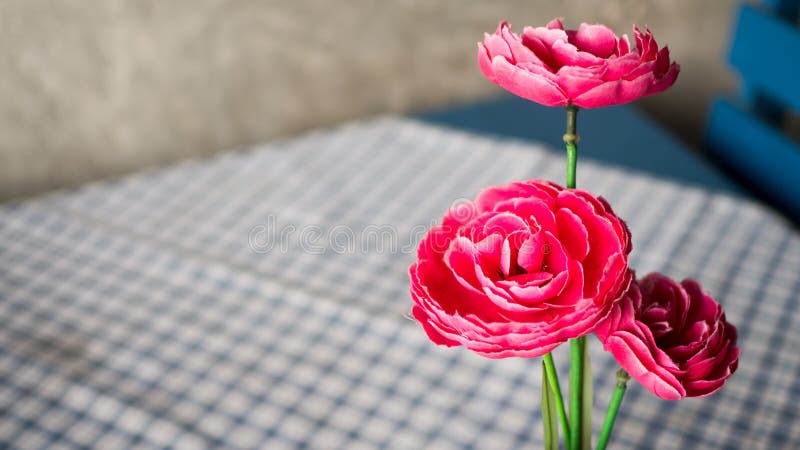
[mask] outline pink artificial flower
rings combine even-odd
[[[514,33],[506,22],[501,22],[493,35],[486,34],[484,42],[478,44],[478,63],[482,72],[489,80],[519,96],[547,106],[575,105],[586,108],[594,108],[631,102],[641,97],[658,93],[668,88],[676,81],[680,68],[678,64],[670,61],[668,48],[659,49],[648,28],[644,34],[634,26],[636,47],[631,49],[627,36],[617,37],[613,31],[604,25],[581,24],[578,30],[564,30],[561,19],[555,19],[545,27],[525,27],[521,36]]]
[[[419,245],[418,260],[410,266],[412,313],[434,343],[449,346],[462,345],[478,354],[492,358],[541,356],[569,339],[590,333],[627,289],[633,278],[627,260],[631,249],[630,234],[624,222],[615,215],[606,201],[582,190],[568,189],[547,181],[535,180],[488,188],[481,192],[475,202],[460,204],[450,209],[440,225],[433,227]]]
[[[595,331],[603,343],[606,350],[611,352],[619,363],[629,374],[657,396],[669,400],[710,395],[720,389],[728,377],[734,373],[738,364],[737,332],[735,327],[727,322],[722,307],[693,280],[685,279],[680,284],[661,274],[653,273],[633,283],[621,302],[617,303],[608,317]]]

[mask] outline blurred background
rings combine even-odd
[[[683,69],[674,90],[636,103],[693,147],[700,148],[710,97],[733,88],[735,80],[723,62],[734,14],[734,1],[658,0],[568,1],[516,0],[489,1],[471,0],[351,0],[235,1],[213,0],[0,0],[0,201],[12,199],[236,147],[368,115],[422,111],[499,95],[503,91],[483,78],[475,63],[476,42],[507,18],[518,32],[525,25],[543,25],[555,16],[566,16],[566,26],[575,27],[581,21],[606,23],[620,33],[630,33],[631,24],[649,25],[660,45],[667,44]]]
[[[800,359],[793,351],[800,339],[800,149],[782,133],[786,114],[800,125],[800,0],[738,0],[0,0],[0,449],[263,448],[519,449],[539,444],[537,361],[518,358],[494,361],[430,344],[409,314],[409,269],[417,242],[445,211],[484,187],[523,177],[563,180],[564,111],[517,99],[483,77],[476,64],[477,42],[507,19],[517,32],[563,15],[570,29],[584,21],[607,24],[620,34],[648,25],[683,68],[674,88],[630,105],[580,112],[578,132],[584,137],[577,184],[607,197],[634,232],[633,268],[698,279],[719,299],[738,328],[743,362],[728,388],[707,402],[661,402],[633,383],[614,433],[621,448],[800,448]],[[13,202],[58,189],[289,137],[287,145],[258,145],[253,152],[169,169],[20,205]],[[418,120],[378,119],[302,140],[295,134],[384,114],[410,115]],[[596,373],[613,373],[613,359],[593,340]],[[604,408],[615,379],[596,376],[597,408]],[[743,189],[755,188],[796,222],[790,224]],[[750,175],[748,186],[722,172],[725,163]],[[697,153],[715,157],[719,167],[706,164]],[[564,375],[567,352],[555,359]],[[531,139],[557,145],[551,153]]]

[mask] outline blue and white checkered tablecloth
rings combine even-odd
[[[475,136],[400,118],[380,118],[161,170],[154,170],[109,183],[101,183],[0,209],[0,448],[99,449],[133,448],[400,449],[510,449],[542,447],[539,417],[540,367],[539,360],[486,360],[462,350],[435,347],[414,322],[408,320],[407,270],[422,232],[457,199],[473,197],[482,187],[523,178],[562,179],[564,160],[536,146]],[[743,351],[739,371],[719,394],[707,399],[665,403],[634,383],[624,401],[613,442],[616,448],[724,448],[771,449],[800,447],[800,307],[800,235],[778,216],[747,201],[591,163],[591,142],[585,142],[578,174],[579,185],[607,198],[632,229],[635,248],[632,261],[640,273],[658,269],[674,277],[694,276],[717,296],[738,328]],[[591,340],[597,398],[593,415],[597,429],[613,385],[614,361]],[[555,354],[564,374],[566,351]]]

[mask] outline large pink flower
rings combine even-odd
[[[513,33],[507,23],[502,21],[493,35],[486,34],[483,44],[479,42],[478,61],[480,69],[489,80],[519,96],[547,106],[562,106],[570,104],[588,109],[625,103],[665,90],[673,84],[681,67],[670,60],[668,48],[659,49],[649,30],[644,33],[634,26],[636,47],[631,49],[627,36],[617,37],[613,31],[603,25],[581,24],[578,30],[564,30],[561,19],[555,19],[545,27],[525,27],[521,36]]]
[[[607,203],[585,191],[564,188],[551,182],[536,180],[489,188],[480,193],[476,201],[455,206],[446,214],[441,225],[433,227],[419,245],[418,260],[410,266],[412,313],[434,343],[449,346],[462,345],[479,354],[492,358],[541,356],[569,339],[590,333],[627,289],[633,277],[628,267],[628,255],[631,249],[629,231]]]
[[[686,397],[700,397],[712,394],[721,388],[727,379],[737,369],[739,350],[736,346],[737,336],[736,328],[727,322],[722,307],[693,280],[687,279],[680,284],[661,274],[653,273],[631,285],[630,290],[612,311],[607,320],[601,323],[596,330],[605,347],[631,376],[659,397],[670,400]]]

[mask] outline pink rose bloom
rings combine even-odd
[[[619,363],[629,374],[657,396],[669,400],[710,395],[720,389],[737,368],[740,349],[736,347],[737,329],[727,322],[722,307],[693,280],[687,279],[679,284],[664,275],[653,273],[633,284],[621,302],[617,303],[609,316],[595,331],[603,343],[606,350],[611,352]]]
[[[631,50],[627,35],[618,38],[613,31],[603,25],[591,25],[584,23],[576,30],[564,30],[561,19],[555,19],[545,27],[525,27],[521,36],[513,33],[507,23],[502,21],[493,35],[486,34],[484,42],[478,44],[478,63],[482,72],[489,80],[519,96],[547,106],[564,106],[570,104],[586,108],[593,108],[621,104],[663,91],[671,86],[677,78],[680,68],[678,64],[670,61],[668,47],[659,48],[648,28],[644,33],[634,26],[636,47]]]
[[[462,345],[478,354],[492,358],[541,356],[569,339],[590,333],[627,289],[633,277],[628,267],[628,255],[631,249],[630,235],[624,223],[615,215],[606,201],[581,190],[567,189],[547,181],[535,180],[488,188],[480,193],[477,200],[451,208],[440,225],[433,227],[419,245],[418,260],[410,266],[412,313],[434,343],[449,346]]]

